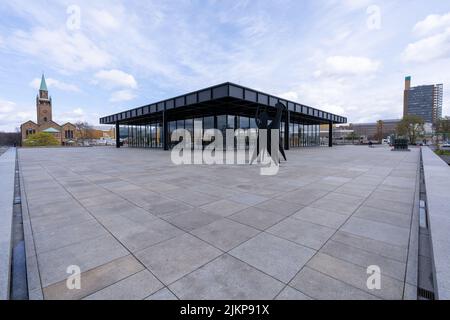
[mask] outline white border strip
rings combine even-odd
[[[16,148],[10,148],[0,156],[0,300],[9,300],[10,282],[11,257],[12,223],[14,192],[15,167],[16,153]]]
[[[435,274],[435,287],[437,296],[436,298],[442,300],[450,300],[450,167],[428,147],[422,149],[422,155],[426,189],[429,226],[431,237],[433,258]]]

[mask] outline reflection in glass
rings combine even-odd
[[[243,139],[243,147],[247,148],[254,146],[250,143],[256,143],[257,133],[256,121],[253,117],[238,116],[222,114],[222,115],[195,118],[195,119],[190,118],[179,120],[169,121],[167,131],[169,148],[173,147],[178,141],[171,142],[171,134],[177,129],[186,129],[191,134],[192,144],[194,146],[194,139],[198,139],[200,142],[198,149],[203,148],[203,144],[209,144],[209,141],[203,141],[203,130],[216,128],[222,132],[224,144],[226,144],[226,129],[242,129],[239,139]],[[124,145],[132,147],[155,148],[163,148],[161,136],[162,132],[162,122],[153,121],[143,125],[121,125],[121,138]],[[290,147],[307,147],[320,145],[320,125],[316,124],[305,124],[298,120],[291,120],[289,127],[289,143]],[[281,122],[280,127],[280,133],[281,143],[284,143],[285,122]],[[198,131],[194,133],[194,122]],[[235,143],[231,145],[236,147],[236,138],[234,138]]]
[[[228,115],[227,118],[227,128],[230,129],[235,129],[235,116],[233,115]]]
[[[193,145],[194,133],[194,123],[193,119],[185,119],[185,129],[189,132],[191,139],[191,146]]]
[[[195,118],[194,121],[194,149],[197,149],[202,150],[202,142],[201,142],[203,138],[203,118]]]

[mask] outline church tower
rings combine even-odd
[[[41,82],[38,96],[36,98],[37,116],[37,120],[38,126],[52,121],[52,102],[51,97],[49,97],[48,91],[44,75],[43,73],[41,80]]]

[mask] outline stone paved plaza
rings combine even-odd
[[[408,256],[419,155],[418,148],[408,152],[392,152],[386,147],[345,146],[330,148],[306,148],[287,151],[288,162],[283,162],[277,176],[260,176],[258,165],[222,166],[191,165],[175,166],[170,162],[170,152],[160,150],[97,148],[19,149],[23,189],[23,201],[28,209],[24,216],[30,298],[63,299],[404,299],[414,289],[407,277]],[[68,290],[66,286],[67,268],[72,265],[80,266],[82,273],[80,290]],[[366,284],[370,264],[381,267],[381,290],[369,290]]]

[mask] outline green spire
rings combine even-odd
[[[43,91],[48,91],[45,79],[44,74],[42,74],[41,82],[40,87],[40,89],[38,90]]]

